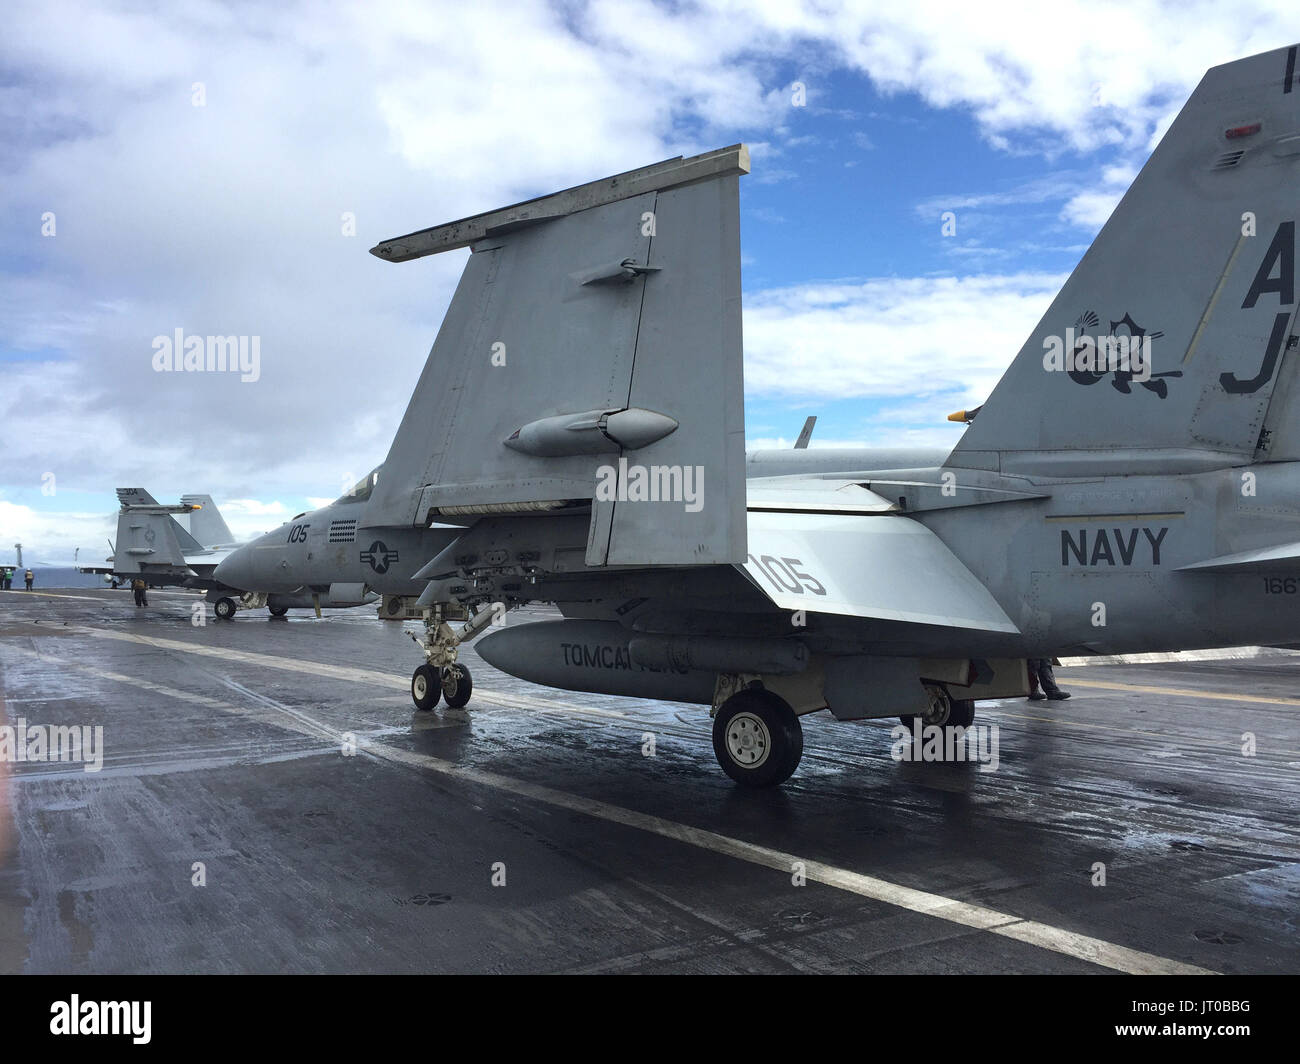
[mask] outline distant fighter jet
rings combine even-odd
[[[215,569],[239,546],[209,495],[183,495],[180,504],[161,504],[142,488],[118,488],[120,507],[116,539],[108,568],[84,567],[79,571],[110,574],[115,584],[143,578],[152,586],[175,586],[205,590],[218,618],[231,619],[239,609],[266,606],[272,615],[281,616],[291,608],[345,608],[375,601],[379,597],[362,589],[292,586],[270,595],[268,588],[236,588],[215,578]],[[175,517],[188,514],[190,525],[188,532]]]
[[[462,692],[455,647],[500,616],[493,604],[556,603],[564,619],[499,628],[480,641],[479,654],[506,673],[555,687],[711,705],[717,760],[735,781],[756,787],[781,783],[795,770],[803,750],[800,717],[825,709],[841,721],[901,716],[952,729],[972,724],[974,700],[1025,694],[1027,657],[1300,642],[1300,381],[1296,361],[1296,219],[1300,209],[1300,81],[1294,45],[1210,69],[999,383],[949,454],[915,460],[807,449],[744,455],[738,178],[750,168],[744,146],[673,160],[379,244],[372,253],[394,263],[464,246],[473,251],[385,463],[353,508],[346,565],[312,579],[357,579],[376,589],[392,572],[422,591],[426,659],[411,680],[417,707]],[[334,535],[334,511],[235,552],[215,574],[235,584],[265,582],[268,566],[300,566]]]

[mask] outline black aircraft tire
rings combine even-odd
[[[975,715],[975,700],[964,700],[952,699],[950,712],[946,725],[954,727],[970,728],[973,724]]]
[[[284,616],[288,611],[288,606],[268,606],[269,613],[273,616],[277,617]]]
[[[716,758],[726,774],[734,781],[744,786],[758,788],[777,786],[789,778],[797,768],[803,752],[803,734],[797,715],[786,701],[770,691],[751,687],[728,698],[719,709],[713,724],[713,742]]]
[[[416,668],[412,674],[411,683],[411,693],[413,702],[417,710],[424,711],[431,711],[437,704],[442,692],[437,671],[430,665],[426,663]]]
[[[214,609],[217,618],[224,620],[232,620],[237,612],[237,606],[233,599],[226,597],[222,597],[215,602]]]
[[[442,679],[442,692],[448,707],[456,709],[462,708],[469,702],[472,692],[472,677],[467,667],[459,664],[454,664],[445,669]]]

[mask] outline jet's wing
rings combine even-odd
[[[676,159],[379,244],[372,253],[395,262],[468,245],[473,249],[366,510],[365,526],[416,525],[486,513],[544,513],[584,506],[591,510],[587,559],[590,566],[736,563],[745,557],[743,403],[741,344],[738,176],[748,171],[748,151],[739,145],[687,159]]]
[[[792,477],[750,480],[747,484],[748,511],[843,513],[883,513],[898,510],[897,504],[864,487],[856,481],[825,478]]]
[[[748,516],[749,555],[742,570],[779,608],[993,632],[1018,634],[1018,628],[986,589],[927,526],[900,515],[832,513],[752,512]]]

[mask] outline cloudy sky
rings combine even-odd
[[[0,52],[0,555],[21,539],[28,562],[69,562],[76,547],[97,558],[114,526],[116,486],[143,486],[167,502],[186,492],[212,493],[236,534],[252,534],[337,494],[384,457],[468,253],[461,251],[395,267],[366,253],[376,241],[659,160],[746,141],[754,164],[741,186],[748,445],[789,445],[809,412],[820,416],[815,443],[950,444],[960,431],[945,414],[983,400],[1207,66],[1294,42],[1294,4],[1230,2],[982,4],[920,0],[703,2],[491,0],[401,4],[107,3],[9,0]],[[260,379],[154,372],[153,339],[185,333],[260,337]],[[943,212],[955,215],[956,233],[942,233]]]

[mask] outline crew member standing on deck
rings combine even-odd
[[[1056,684],[1052,666],[1060,663],[1051,658],[1027,659],[1030,692],[1028,696],[1029,700],[1064,700],[1070,698],[1070,693],[1063,690]],[[1042,693],[1038,690],[1041,684]]]
[[[28,569],[25,572],[24,576],[27,592],[32,589],[34,578],[34,574],[32,570]]]

